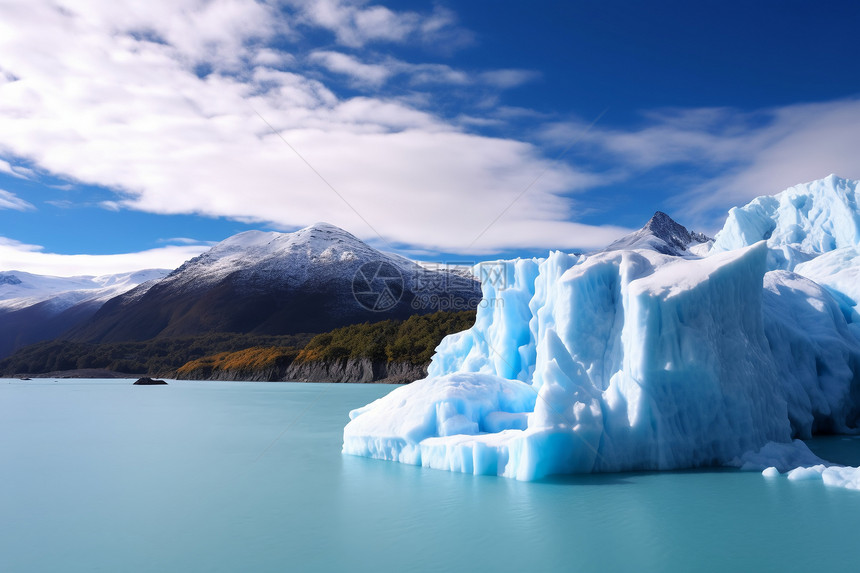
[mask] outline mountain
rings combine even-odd
[[[213,332],[231,332],[261,334],[290,334],[304,332],[324,332],[340,326],[368,321],[372,322],[443,310],[474,309],[481,300],[480,285],[475,279],[455,272],[429,269],[405,258],[376,250],[342,229],[326,223],[318,223],[292,233],[249,231],[228,238],[201,255],[187,262],[154,285],[134,289],[109,301],[86,323],[70,331],[67,336],[72,340],[91,342],[134,341],[192,336]]]
[[[640,229],[615,241],[601,251],[604,252],[623,250],[647,249],[656,251],[663,254],[677,256],[683,256],[691,253],[696,254],[704,254],[710,247],[712,239],[703,234],[690,231],[663,212],[657,211],[651,219]]]
[[[56,337],[91,318],[106,301],[138,286],[143,290],[168,274],[168,270],[155,269],[111,275],[97,276],[59,277],[38,275],[19,271],[0,272],[0,358],[7,356],[20,347]]]

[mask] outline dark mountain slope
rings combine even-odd
[[[231,332],[274,335],[307,332],[323,332],[341,326],[367,321],[398,319],[439,310],[440,297],[448,309],[461,310],[475,307],[481,299],[479,282],[453,272],[428,270],[409,260],[376,250],[345,231],[329,224],[320,223],[292,233],[250,231],[227,239],[200,256],[188,261],[165,278],[144,291],[132,290],[107,302],[87,323],[69,332],[66,337],[72,340],[91,342],[139,341],[154,338],[175,338],[217,332]]]

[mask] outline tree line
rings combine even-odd
[[[196,378],[204,378],[219,370],[252,372],[274,368],[282,369],[293,362],[331,361],[346,358],[367,358],[374,361],[403,362],[418,365],[428,364],[435,349],[445,336],[467,329],[474,324],[475,311],[452,312],[441,311],[432,314],[412,316],[404,320],[389,320],[351,325],[320,334],[264,335],[218,333],[195,337],[159,339],[140,342],[86,343],[62,340],[47,341],[25,347],[0,362],[0,373],[7,375],[34,374],[81,369],[103,369],[135,375],[170,376],[180,373],[185,377],[196,372]]]

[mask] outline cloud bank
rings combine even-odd
[[[540,79],[539,72],[519,69],[465,70],[437,61],[408,62],[385,51],[386,46],[423,46],[428,51],[457,50],[476,42],[450,10],[402,11],[363,1],[155,0],[117,4],[112,0],[60,0],[50,3],[0,5],[0,172],[30,179],[36,172],[112,190],[116,196],[102,203],[104,208],[223,217],[294,229],[323,219],[386,247],[478,255],[510,249],[589,249],[604,246],[630,229],[582,223],[582,214],[591,211],[589,191],[601,193],[666,167],[691,166],[665,176],[665,202],[693,221],[712,229],[729,206],[834,172],[847,177],[860,177],[855,151],[860,141],[860,102],[850,99],[750,111],[717,108],[649,111],[637,126],[622,129],[601,124],[588,131],[582,118],[558,121],[531,110],[498,105],[499,93]],[[436,107],[439,93],[484,102],[452,119]],[[33,206],[12,193],[1,193],[0,208],[27,210]],[[506,131],[520,136],[491,136],[481,129],[526,123],[532,128]],[[574,139],[578,144],[563,158],[552,159],[545,149],[565,146]],[[324,49],[306,39],[323,34],[331,41]]]
[[[404,74],[410,82],[480,82],[506,88],[531,80],[534,74],[519,70],[492,70],[471,79],[447,66],[389,61],[386,65],[368,64],[336,51],[294,52],[272,48],[269,41],[315,25],[332,31],[339,43],[346,47],[378,42],[398,42],[458,33],[452,14],[438,9],[428,14],[402,13],[364,3],[320,2],[291,4],[292,12],[248,0],[148,2],[128,11],[110,1],[92,0],[5,8],[0,23],[0,53],[20,56],[0,58],[0,148],[5,156],[23,157],[45,171],[73,180],[116,190],[118,198],[104,205],[160,213],[192,213],[271,223],[293,229],[322,219],[387,244],[448,251],[460,250],[540,174],[545,173],[523,202],[473,247],[484,252],[528,246],[589,247],[605,244],[625,230],[614,227],[592,227],[568,221],[575,215],[569,195],[585,189],[594,179],[588,172],[545,157],[531,142],[473,134],[404,98],[377,96],[340,97],[320,78],[289,66],[302,57],[361,82],[378,85],[391,74]],[[305,160],[337,190],[337,195],[305,164]]]
[[[133,253],[102,255],[69,255],[46,252],[41,246],[26,244],[0,237],[0,267],[4,270],[14,270],[53,276],[96,276],[156,268],[173,269],[207,249],[207,245],[192,245],[170,246]]]

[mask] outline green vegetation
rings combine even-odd
[[[322,334],[266,336],[224,333],[187,338],[161,339],[139,342],[93,344],[58,340],[40,343],[23,348],[10,357],[0,362],[0,374],[30,374],[79,369],[104,369],[133,374],[209,378],[213,373],[226,371],[250,377],[255,373],[267,371],[283,372],[293,362],[335,361],[341,359],[369,359],[374,361],[399,362],[421,365],[429,363],[435,349],[445,336],[472,327],[475,319],[475,311],[443,312],[413,316],[405,320],[391,320],[347,326]]]
[[[436,347],[446,335],[470,328],[476,319],[473,311],[457,312],[438,312],[430,315],[414,316],[402,321],[388,320],[375,323],[365,323],[347,326],[314,336],[302,350],[292,347],[257,347],[205,356],[182,365],[175,371],[178,378],[204,379],[214,377],[220,372],[229,372],[233,378],[252,378],[281,379],[291,363],[332,362],[347,359],[369,359],[376,362],[402,362],[418,365],[428,364]]]
[[[295,359],[300,350],[293,347],[255,347],[233,352],[225,352],[191,361],[183,365],[176,370],[176,377],[181,379],[185,378],[202,379],[210,378],[214,372],[232,372],[237,379],[254,378],[256,374],[263,372],[275,372],[282,374]],[[272,379],[279,379],[280,375],[275,375]]]
[[[414,315],[403,321],[389,320],[376,323],[366,323],[347,326],[314,337],[297,356],[296,362],[328,361],[349,358],[355,359],[366,358],[376,361],[403,362],[420,365],[429,363],[435,349],[445,336],[470,328],[475,322],[475,311],[447,312],[441,311],[432,314],[424,315]]]
[[[27,373],[31,374],[78,369],[105,369],[134,374],[145,374],[153,376],[167,376],[186,363],[212,354],[235,351],[253,347],[270,346],[301,348],[315,335],[309,334],[270,336],[221,333],[188,338],[158,339],[142,342],[105,343],[99,344],[57,340],[38,343],[21,349],[7,359],[0,361],[0,373],[11,374]]]

